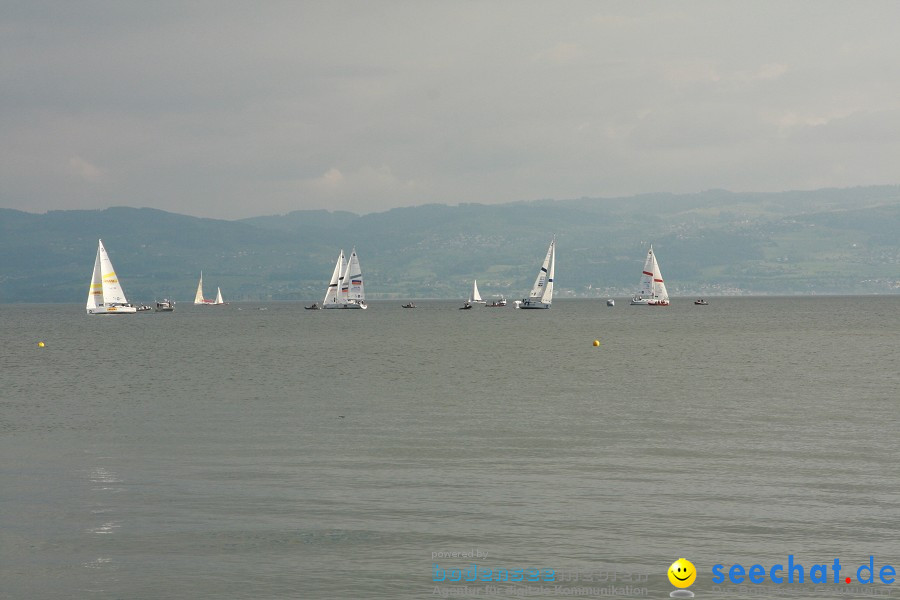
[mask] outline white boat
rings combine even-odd
[[[101,240],[99,240],[97,253],[86,305],[87,314],[133,314],[137,312],[136,308],[128,303],[110,260]]]
[[[175,307],[175,302],[168,299],[164,299],[164,300],[156,302],[156,312],[173,312]]]
[[[203,287],[203,275],[201,270],[200,277],[194,301],[194,305],[222,305],[226,304],[222,298],[221,289],[217,287],[217,295],[215,299],[208,299],[204,298]]]
[[[488,307],[503,307],[507,306],[507,302],[506,298],[501,296],[498,300],[494,300],[490,304],[485,305]]]
[[[651,245],[646,258],[641,277],[640,290],[632,297],[631,305],[669,306],[669,297],[659,267],[657,260]]]
[[[341,249],[322,307],[326,309],[367,309],[365,300],[364,287],[360,264],[356,251],[353,249],[349,258],[345,260],[343,251]]]
[[[555,236],[551,242],[544,260],[534,284],[529,297],[520,301],[516,301],[516,308],[527,309],[549,309],[552,303],[552,299],[554,282],[555,262]]]
[[[475,280],[473,284],[473,290],[471,295],[467,303],[474,305],[475,304],[486,304],[486,301],[483,300],[479,292],[477,285],[477,280]]]

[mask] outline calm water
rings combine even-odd
[[[900,570],[900,349],[900,297],[715,299],[705,308],[680,299],[668,308],[606,306],[604,301],[557,301],[550,312],[482,308],[459,312],[457,302],[420,302],[418,310],[402,310],[399,302],[373,303],[368,311],[305,311],[300,304],[179,306],[175,313],[88,318],[81,305],[0,306],[0,469],[0,598],[194,599],[343,598],[425,598],[452,591],[449,582],[433,583],[433,567],[539,567],[577,574],[583,586],[585,572],[614,571],[644,574],[647,597],[668,598],[667,565],[682,555],[698,566],[697,598],[760,596],[713,588],[712,565],[785,563],[789,554],[807,567],[839,558],[849,576],[873,554],[876,568],[888,563]],[[485,551],[487,558],[433,558],[432,552]],[[790,596],[847,597],[807,585]],[[896,595],[900,585],[866,587]]]

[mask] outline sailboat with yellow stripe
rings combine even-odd
[[[137,312],[136,308],[128,302],[102,241],[99,241],[86,307],[87,314],[133,314]]]

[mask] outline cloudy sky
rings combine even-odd
[[[363,213],[425,203],[500,202],[706,190],[767,191],[900,183],[900,1],[762,1],[401,1],[72,1],[4,0],[0,9],[0,206],[38,212],[55,209],[148,206],[190,215],[235,218],[310,208],[342,209]]]

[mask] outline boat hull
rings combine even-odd
[[[90,308],[87,309],[87,314],[98,315],[110,315],[131,314],[135,314],[138,310],[132,306],[100,306],[102,307]]]
[[[367,309],[367,305],[358,303],[349,303],[343,304],[333,303],[331,304],[327,304],[322,308],[329,309],[360,309],[364,310]]]
[[[523,309],[551,309],[551,304],[538,301],[524,300],[518,304],[518,308]]]

